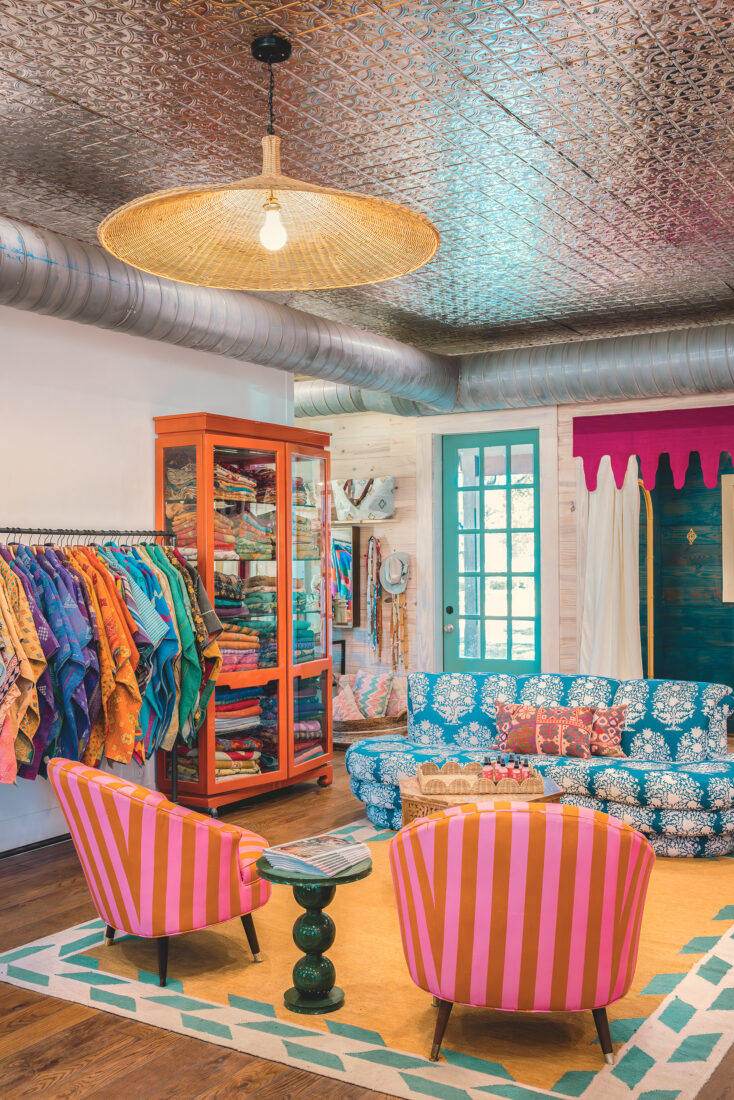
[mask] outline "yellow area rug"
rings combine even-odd
[[[541,1095],[680,1100],[694,1096],[732,1043],[734,1023],[734,863],[730,857],[712,860],[658,859],[653,869],[645,912],[637,968],[630,994],[608,1009],[618,1064],[605,1067],[591,1013],[515,1014],[456,1006],[450,1019],[438,1067],[427,1062],[436,1014],[429,996],[411,983],[403,956],[388,860],[388,835],[361,824],[342,831],[369,842],[375,870],[366,880],[339,887],[328,911],[336,923],[336,942],[328,952],[346,996],[345,1006],[333,1015],[306,1017],[289,1012],[281,1001],[298,953],[291,936],[293,922],[302,911],[288,886],[274,886],[271,901],[254,915],[264,963],[252,962],[240,920],[171,939],[167,989],[157,989],[156,942],[121,936],[109,949],[100,944],[100,921],[70,931],[55,957],[86,971],[86,978],[75,977],[77,1000],[83,991],[100,1007],[127,1012],[176,1030],[192,1030],[203,1038],[362,1084],[401,1097],[434,1096],[446,1100],[495,1095],[517,1100]],[[41,963],[38,952],[24,961],[15,953],[10,963],[0,955],[0,974]],[[54,974],[67,990],[70,974]]]

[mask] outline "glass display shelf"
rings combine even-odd
[[[321,457],[293,454],[291,474],[292,498],[293,660],[298,665],[320,659],[326,655],[325,608],[326,604],[325,513],[326,500],[325,463]]]
[[[293,680],[293,762],[295,767],[310,764],[328,751],[328,671],[323,671],[311,676],[295,676]]]

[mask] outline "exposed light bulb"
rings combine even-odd
[[[281,219],[280,206],[272,197],[264,205],[265,215],[264,222],[259,234],[259,239],[263,247],[270,251],[277,251],[283,248],[287,241],[287,233]]]

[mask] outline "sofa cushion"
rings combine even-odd
[[[628,708],[621,749],[631,758],[660,761],[690,762],[721,758],[725,753],[725,738],[722,752],[721,720],[726,702],[731,696],[731,689],[725,685],[694,682],[663,680],[628,680],[619,685],[613,701],[615,705],[626,704]]]
[[[457,745],[427,746],[412,743],[403,738],[387,735],[383,737],[365,738],[351,745],[346,754],[345,763],[350,777],[361,782],[368,781],[397,787],[401,777],[416,776],[419,763],[434,761],[441,763],[448,759],[457,760],[463,763],[482,761],[486,754],[486,749],[467,749]]]
[[[597,707],[610,706],[621,681],[604,677],[580,675],[540,674],[517,677],[517,701],[538,706],[592,706]]]
[[[671,810],[629,805],[599,800],[588,796],[564,795],[562,801],[567,804],[594,809],[618,818],[632,827],[645,834],[655,833],[660,835],[683,836],[716,836],[723,835],[734,836],[734,810],[722,811],[692,810]]]
[[[671,810],[734,810],[734,755],[726,760],[691,763],[673,763],[633,760],[611,760],[595,758],[588,760],[572,760],[561,758],[536,758],[535,766],[552,779],[568,794],[594,797],[603,801]]]
[[[477,748],[489,748],[494,744],[496,737],[495,699],[511,702],[515,700],[517,688],[516,677],[509,675],[483,675],[463,673],[410,673],[408,677],[408,737],[411,742],[422,745],[450,746],[454,745]]]
[[[562,755],[578,758],[587,758],[591,756],[590,745],[593,721],[596,712],[593,707],[553,707],[535,706],[525,703],[504,703],[498,700],[496,704],[497,713],[498,747],[504,752],[527,754]]]

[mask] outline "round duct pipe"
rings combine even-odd
[[[288,372],[304,374],[409,399],[418,398],[446,411],[455,407],[457,388],[457,361],[243,293],[202,288],[162,279],[127,266],[101,249],[10,218],[0,217],[0,304],[268,366]]]

